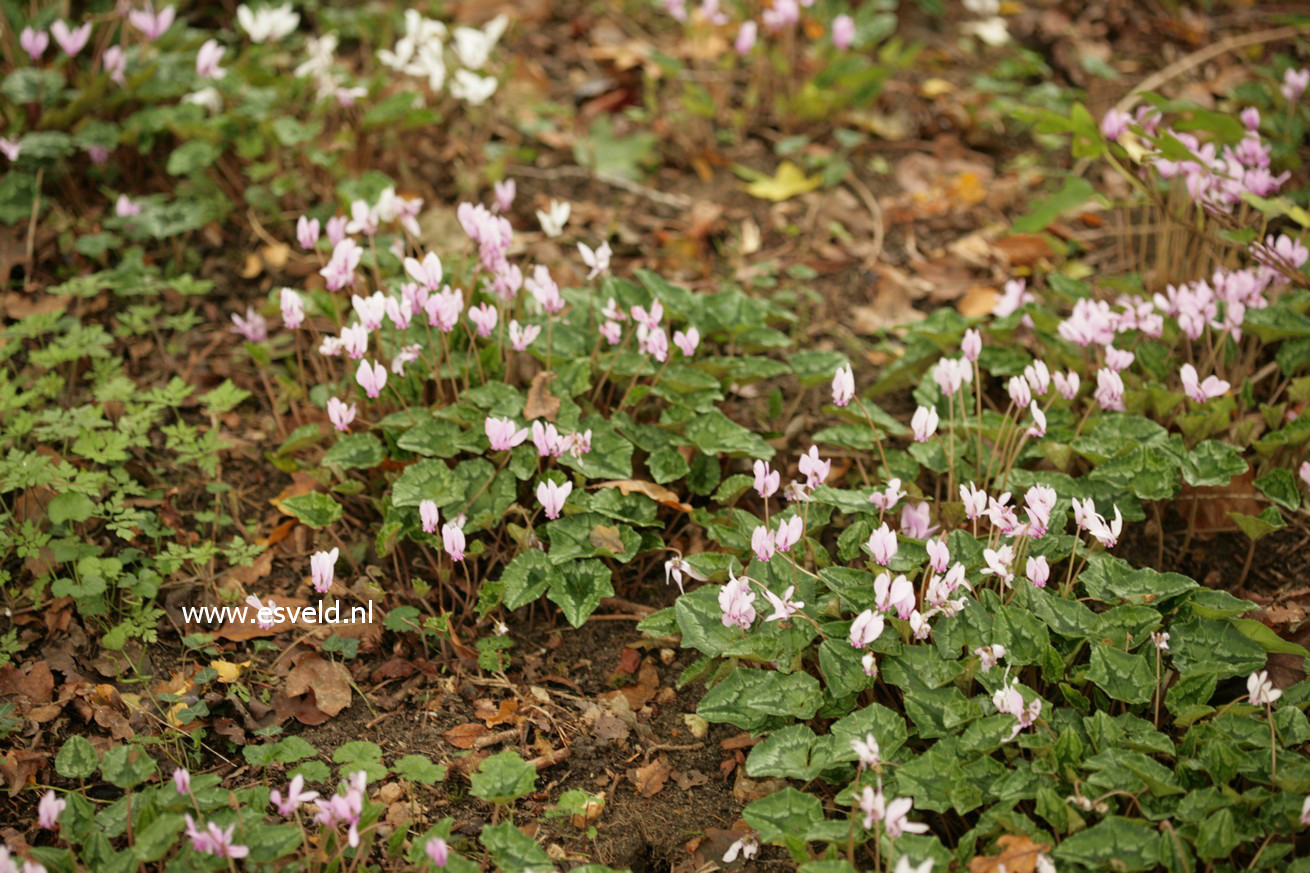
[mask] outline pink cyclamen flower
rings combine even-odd
[[[1283,81],[1280,87],[1280,93],[1290,103],[1296,102],[1310,85],[1310,69],[1294,69],[1290,68],[1285,71]]]
[[[1103,410],[1110,411],[1125,411],[1123,400],[1125,388],[1124,383],[1119,374],[1107,368],[1097,370],[1097,388],[1094,394],[1096,400]]]
[[[831,461],[820,458],[817,446],[812,445],[806,453],[802,455],[798,463],[799,472],[806,477],[806,487],[813,489],[824,483],[831,470]]]
[[[43,30],[35,30],[30,27],[25,27],[20,34],[19,42],[21,47],[33,61],[38,60],[49,45],[49,35]]]
[[[885,521],[878,529],[872,532],[867,542],[868,548],[875,562],[883,566],[887,566],[898,551],[898,543],[896,533],[891,530]]]
[[[328,400],[327,407],[328,417],[336,430],[343,432],[347,431],[357,414],[356,404],[347,404],[336,397],[332,397]]]
[[[124,50],[120,46],[114,45],[106,49],[102,57],[102,66],[112,81],[121,86],[125,83],[126,57]]]
[[[935,408],[919,406],[913,415],[911,425],[914,441],[921,442],[928,440],[936,431],[939,423],[939,415]]]
[[[1282,691],[1276,688],[1268,676],[1268,671],[1259,671],[1253,673],[1248,677],[1247,686],[1250,705],[1259,707],[1273,704],[1281,697]]]
[[[86,22],[76,28],[71,28],[62,20],[57,20],[51,27],[51,33],[57,43],[67,56],[72,57],[78,54],[86,45],[90,39],[92,28],[91,22]]]
[[[1128,113],[1113,107],[1103,117],[1100,123],[1100,131],[1107,140],[1117,140],[1128,131],[1129,126],[1133,121],[1133,117]]]
[[[1231,387],[1230,383],[1213,375],[1208,376],[1205,380],[1201,381],[1194,366],[1189,363],[1182,366],[1180,373],[1182,384],[1187,395],[1196,403],[1203,403],[1227,393]]]
[[[318,219],[312,219],[302,214],[297,220],[296,229],[297,242],[304,250],[312,250],[316,247],[320,234],[320,223]]]
[[[797,612],[805,606],[803,602],[792,599],[796,586],[789,586],[781,597],[766,589],[765,594],[766,599],[774,610],[772,614],[766,617],[765,622],[788,620]]]
[[[411,257],[405,258],[403,263],[406,273],[429,291],[434,291],[441,287],[444,271],[439,257],[434,253],[428,252],[421,261]]]
[[[333,583],[335,566],[339,556],[339,548],[335,547],[329,551],[316,551],[310,558],[312,584],[316,592],[321,594],[329,591]]]
[[[1047,420],[1046,416],[1035,400],[1030,403],[1030,410],[1034,423],[1027,431],[1028,436],[1034,438],[1040,438],[1046,435]]]
[[[649,310],[639,305],[632,306],[630,311],[633,318],[641,327],[648,331],[658,330],[664,313],[662,303],[656,298],[652,303]]]
[[[959,392],[963,386],[972,382],[973,373],[972,369],[964,359],[942,358],[933,369],[933,378],[945,396],[950,397]]]
[[[780,473],[771,469],[768,461],[756,460],[753,467],[754,477],[754,488],[761,498],[767,499],[777,493],[780,483]],[[1306,481],[1310,484],[1310,480]]]
[[[176,792],[180,795],[188,795],[191,791],[191,776],[187,769],[179,767],[174,770],[172,775],[172,779]],[[255,601],[258,602],[258,597]]]
[[[262,602],[257,595],[252,594],[247,596],[245,603],[255,611],[256,622],[260,628],[266,630],[276,626],[275,615],[276,602],[270,598],[266,603]],[[176,770],[173,778],[178,779]],[[179,793],[186,793],[180,788]]]
[[[1116,504],[1114,508],[1115,519],[1111,522],[1107,522],[1101,515],[1094,515],[1088,521],[1088,532],[1102,544],[1108,548],[1112,548],[1117,545],[1118,538],[1122,529],[1123,518]]]
[[[965,508],[966,518],[972,521],[976,519],[986,511],[988,503],[988,496],[985,491],[977,488],[971,482],[966,485],[959,485],[959,492]]]
[[[1032,399],[1031,387],[1026,379],[1021,376],[1015,376],[1010,378],[1007,385],[1009,397],[1015,406],[1021,408],[1028,406]]]
[[[279,290],[279,301],[282,320],[285,327],[289,329],[296,329],[303,323],[305,312],[303,301],[300,295],[292,289],[284,287]]]
[[[594,249],[581,242],[576,245],[584,264],[591,270],[586,277],[589,282],[608,271],[612,254],[608,241],[602,241],[601,245]]]
[[[439,523],[439,511],[435,501],[428,499],[420,501],[419,510],[422,529],[425,533],[433,534],[437,531]]]
[[[532,423],[531,433],[533,442],[537,450],[539,457],[560,457],[564,452],[564,441],[554,424],[550,423],[543,424],[539,419]]]
[[[659,363],[663,363],[667,360],[669,347],[668,335],[663,328],[645,332],[645,337],[640,337],[639,344],[642,351],[650,356]]]
[[[528,437],[530,432],[527,428],[517,429],[515,424],[511,419],[487,417],[484,422],[484,429],[492,450],[497,451],[509,450],[523,443]]]
[[[386,302],[388,297],[379,291],[367,297],[352,294],[351,298],[352,308],[362,324],[369,331],[379,330],[386,315]]]
[[[926,544],[930,567],[937,573],[945,573],[950,563],[950,552],[944,537],[933,540],[929,540]]]
[[[336,215],[329,219],[326,225],[325,231],[328,238],[329,245],[334,248],[347,237],[347,226],[350,220],[348,216],[340,215]]]
[[[916,504],[907,503],[902,510],[900,523],[902,532],[911,538],[924,539],[930,535],[936,528],[930,524],[930,508],[927,502],[923,501]]]
[[[757,615],[753,605],[756,595],[750,590],[750,582],[748,578],[735,576],[730,568],[728,583],[724,585],[719,594],[719,604],[722,611],[722,623],[727,627],[737,627],[748,631]]]
[[[856,754],[860,768],[865,769],[876,767],[882,762],[880,746],[872,732],[866,734],[865,739],[855,738],[851,740],[852,751]]]
[[[291,781],[284,796],[280,790],[276,789],[270,792],[270,801],[282,817],[289,818],[295,815],[302,805],[313,801],[320,796],[318,791],[304,791],[305,780],[303,776],[297,774]]]
[[[1017,681],[1011,680],[996,690],[993,695],[993,704],[999,713],[1011,715],[1017,720],[1006,742],[1014,740],[1022,730],[1035,723],[1040,714],[1042,706],[1041,699],[1036,697],[1031,703],[1025,705],[1023,697],[1017,686]]]
[[[974,655],[980,658],[980,669],[982,673],[986,674],[1005,656],[1006,650],[1004,646],[1000,644],[993,644],[993,645],[981,647],[974,651]]]
[[[381,364],[374,361],[370,368],[369,362],[361,360],[356,373],[356,380],[369,398],[378,398],[387,381],[387,369]]]
[[[915,587],[904,575],[899,574],[893,579],[885,572],[876,576],[874,584],[875,604],[878,609],[884,611],[895,610],[901,619],[907,619],[915,609]]]
[[[1300,465],[1299,472],[1300,477],[1305,484],[1310,488],[1310,461],[1305,461]]]
[[[505,179],[494,184],[494,208],[499,212],[504,213],[511,210],[516,196],[516,182],[512,179]]]
[[[171,6],[167,6],[156,14],[152,2],[147,2],[143,8],[129,12],[128,17],[129,22],[132,26],[143,34],[147,41],[154,41],[164,34],[171,26],[175,17],[175,9]]]
[[[237,313],[231,315],[233,326],[232,330],[249,342],[261,342],[267,339],[267,323],[264,317],[255,310],[253,306],[248,306],[244,317]]]
[[[1135,361],[1135,354],[1130,351],[1117,349],[1113,346],[1105,346],[1105,366],[1110,369],[1116,372],[1120,372],[1128,368]]]
[[[673,337],[673,344],[678,347],[685,357],[692,357],[694,354],[700,342],[700,335],[697,327],[691,326],[685,332],[680,330],[674,332]]]
[[[980,355],[982,347],[982,340],[979,331],[975,329],[970,329],[965,332],[961,345],[961,349],[964,359],[972,363],[977,361]]]
[[[133,201],[126,194],[120,194],[115,203],[115,212],[116,216],[125,218],[137,216],[141,213],[142,209],[141,205]]]
[[[752,532],[751,545],[756,558],[762,562],[768,562],[772,557],[775,551],[775,545],[773,535],[765,525],[757,525]]]
[[[21,153],[21,142],[5,137],[0,137],[0,151],[11,163],[17,160]]]
[[[850,365],[846,364],[836,370],[832,380],[832,398],[835,405],[842,407],[847,406],[854,397],[855,387],[853,371]]]
[[[222,79],[226,74],[226,70],[219,65],[227,49],[213,39],[209,39],[201,47],[197,54],[195,65],[197,76],[203,78]]]
[[[1303,826],[1310,826],[1310,797],[1306,797],[1301,808],[1300,821]]]
[[[612,346],[616,345],[621,341],[622,333],[622,327],[619,322],[606,320],[599,329],[601,336],[604,337],[608,344]]]
[[[1050,568],[1046,556],[1036,556],[1027,558],[1025,574],[1034,587],[1044,588],[1050,576]]]
[[[332,254],[328,262],[319,272],[324,277],[327,290],[334,291],[354,285],[355,280],[355,270],[362,261],[363,250],[351,237],[345,237],[334,245]],[[333,227],[329,221],[329,231]]]
[[[548,269],[543,265],[536,265],[532,275],[524,280],[524,286],[532,296],[548,314],[556,314],[564,308],[564,300],[560,292],[559,286],[551,276]]]
[[[198,852],[222,858],[240,859],[248,856],[249,848],[235,842],[235,823],[225,829],[210,821],[202,832],[189,814],[185,814],[186,832],[191,841],[193,849]]]
[[[537,325],[521,326],[517,321],[512,320],[509,325],[509,335],[512,347],[517,351],[525,351],[541,333],[541,326]]]
[[[694,569],[691,564],[680,556],[667,560],[664,564],[667,585],[671,579],[678,584],[680,592],[684,592],[683,575],[698,581],[708,581],[707,577]]]
[[[803,518],[799,515],[794,515],[787,520],[780,523],[778,528],[773,535],[774,545],[779,552],[788,552],[792,546],[799,542],[803,534],[804,526]]]
[[[549,480],[539,482],[536,491],[537,499],[544,509],[548,519],[558,519],[566,500],[573,488],[572,482],[566,482],[561,485]]]
[[[465,555],[466,539],[463,529],[465,518],[461,515],[443,525],[441,530],[444,549],[454,562],[462,561]]]
[[[1053,374],[1052,379],[1057,391],[1067,400],[1073,400],[1076,396],[1079,390],[1080,384],[1080,375],[1071,369],[1067,374],[1062,374],[1058,372]]]
[[[901,489],[901,481],[898,477],[894,477],[888,481],[884,490],[880,492],[875,492],[868,497],[869,502],[881,511],[889,511],[908,493]]]
[[[356,324],[344,328],[339,338],[340,348],[351,360],[359,360],[367,353],[370,330],[366,325]]]
[[[498,310],[485,302],[476,307],[471,307],[468,312],[468,320],[474,324],[478,336],[486,338],[491,336],[498,322]]]
[[[38,823],[40,828],[53,830],[57,826],[59,817],[67,805],[66,801],[60,798],[53,790],[48,790],[38,804]]]
[[[831,28],[831,37],[834,47],[843,51],[847,50],[853,42],[855,34],[855,23],[852,17],[846,14],[841,14],[834,18]]]
[[[753,20],[746,20],[740,26],[734,44],[735,51],[740,55],[744,56],[750,52],[756,44],[758,36],[758,24]]]
[[[851,625],[849,633],[849,641],[853,648],[860,649],[864,648],[879,638],[885,627],[885,621],[881,612],[866,609],[855,618]]]
[[[446,841],[440,837],[436,837],[429,841],[425,847],[425,852],[432,864],[439,868],[443,868],[447,866],[448,860],[448,847]]]

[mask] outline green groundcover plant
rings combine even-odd
[[[385,623],[390,633],[447,646],[453,629],[486,628],[476,646],[483,669],[505,671],[511,662],[505,614],[544,600],[577,628],[638,568],[660,568],[679,596],[640,625],[699,654],[680,681],[705,683],[699,716],[755,734],[746,774],[792,781],[744,810],[752,830],[724,862],[776,845],[806,872],[947,869],[991,853],[1017,869],[1308,869],[1295,844],[1310,815],[1310,682],[1276,689],[1266,669],[1269,654],[1310,655],[1249,617],[1250,602],[1124,558],[1125,526],[1160,514],[1183,487],[1220,488],[1249,473],[1268,506],[1233,519],[1254,544],[1303,510],[1310,353],[1304,211],[1281,192],[1288,155],[1276,146],[1300,129],[1306,73],[1288,68],[1280,86],[1229,119],[1158,101],[1136,116],[1042,118],[1043,130],[1072,134],[1078,154],[1121,168],[1145,202],[1208,240],[1159,276],[1012,281],[985,319],[940,309],[907,330],[892,364],[859,375],[843,352],[794,346],[789,307],[729,287],[698,295],[642,269],[631,280],[611,275],[608,241],[579,242],[583,287],[560,287],[551,268],[515,254],[512,180],[497,184],[491,204],[459,204],[461,237],[427,242],[416,220],[423,204],[380,173],[338,179],[333,194],[307,205],[285,241],[318,263],[315,280],[229,314],[275,414],[301,421],[269,459],[317,485],[279,507],[327,538],[350,515],[369,519],[369,543],[317,550],[306,569],[318,594],[341,598],[336,562],[369,554],[407,568]],[[242,195],[259,211],[295,194],[302,153],[315,165],[326,122],[272,111],[289,101],[312,114],[349,109],[372,92],[337,65],[327,34],[307,45],[293,85],[240,88],[224,67],[225,45],[176,25],[169,7],[133,10],[99,32],[43,17],[16,29],[15,44],[31,61],[2,85],[30,129],[1,143],[12,168],[0,191],[7,219],[41,214],[46,177],[72,178],[79,148],[98,167],[112,148],[175,136],[167,171],[186,180],[154,201],[117,192],[108,231],[77,237],[78,251],[104,268],[51,290],[76,297],[212,290],[190,275],[182,241],[231,207],[218,167],[231,148],[268,190]],[[26,520],[6,505],[5,555],[46,562],[32,596],[70,596],[112,649],[155,640],[162,580],[255,557],[224,511],[218,479],[209,541],[184,547],[147,503],[161,479],[187,469],[216,477],[217,427],[198,428],[184,381],[142,394],[108,350],[116,340],[194,327],[193,314],[162,319],[154,302],[123,307],[114,334],[55,308],[6,328],[1,398],[6,440],[0,494],[42,487],[58,494]],[[386,762],[378,745],[357,740],[330,751],[335,774],[304,739],[286,736],[241,752],[265,781],[235,791],[179,765],[168,780],[139,743],[104,750],[73,736],[54,759],[60,786],[42,789],[36,817],[43,838],[20,860],[4,849],[0,870],[283,868],[344,871],[370,864],[475,870],[477,847],[443,820],[421,834],[381,828],[383,808],[367,787],[389,774],[426,785],[445,779],[445,768],[418,754]],[[505,24],[455,29],[413,12],[379,64],[477,110],[497,87],[482,70]],[[470,792],[495,810],[478,841],[496,866],[512,872],[553,868],[543,848],[513,825],[514,803],[537,790],[535,767],[510,750],[480,762]],[[264,56],[300,26],[292,7],[241,8],[243,81],[256,81]],[[741,421],[781,421],[807,400],[829,420],[793,460],[783,433]],[[426,122],[412,96],[373,104],[379,128]],[[199,399],[210,422],[250,399],[228,382]],[[123,120],[83,119],[105,94],[140,102]],[[681,555],[665,534],[675,524],[694,526],[713,547]],[[562,235],[569,209],[560,201],[537,217],[549,237]],[[169,272],[145,257],[146,242],[178,241]],[[849,45],[855,23],[834,17],[830,42]],[[92,527],[133,547],[110,551],[91,541]],[[571,791],[554,812],[584,808],[590,798]],[[261,622],[268,592],[242,591]],[[57,407],[75,383],[87,402]]]

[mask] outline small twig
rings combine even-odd
[[[562,748],[536,758],[528,762],[534,766],[537,770],[541,770],[561,762],[569,758],[572,751],[568,748]]]

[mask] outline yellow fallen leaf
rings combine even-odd
[[[818,176],[806,176],[798,166],[790,161],[783,161],[778,167],[773,177],[764,177],[746,185],[747,192],[755,197],[776,202],[784,201],[816,189],[822,184],[822,178]]]
[[[219,682],[229,684],[237,681],[243,671],[251,665],[251,661],[236,663],[220,659],[212,661],[208,665],[218,673],[217,678]]]
[[[919,90],[921,95],[927,98],[931,99],[953,92],[955,86],[950,82],[944,79],[935,77],[928,79],[921,84]]]

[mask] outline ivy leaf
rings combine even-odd
[[[60,749],[55,759],[55,769],[58,774],[67,779],[84,779],[94,773],[99,764],[99,756],[92,744],[82,736],[74,735],[69,738]]]
[[[342,514],[342,507],[330,496],[321,492],[311,492],[293,496],[280,501],[279,508],[302,523],[314,529],[320,529],[338,520]]]
[[[121,745],[108,750],[101,764],[101,771],[105,780],[124,791],[129,790],[146,781],[156,772],[157,766],[153,758],[140,747],[135,745]]]
[[[554,866],[546,852],[537,842],[518,829],[512,822],[507,821],[500,824],[484,827],[479,839],[492,855],[497,868],[505,873],[534,873],[534,871],[555,870]]]
[[[782,843],[788,837],[804,833],[824,818],[821,801],[813,795],[804,793],[789,786],[751,803],[742,812],[743,819],[758,832],[762,841],[768,843]]]
[[[553,602],[560,606],[565,616],[573,627],[579,628],[599,605],[601,599],[614,594],[611,578],[611,571],[600,560],[581,560],[568,563],[562,566],[558,575],[552,576],[547,597]]]
[[[1266,475],[1254,480],[1255,487],[1273,502],[1294,513],[1300,506],[1300,490],[1296,479],[1288,469],[1279,468]]]
[[[429,459],[409,465],[392,486],[392,504],[397,507],[416,507],[426,498],[448,505],[459,497],[454,493],[455,483],[454,474],[444,461],[437,459]]]
[[[471,776],[471,790],[474,795],[490,803],[506,804],[532,793],[535,789],[537,774],[536,768],[524,760],[515,750],[508,749],[485,759]],[[484,829],[484,842],[486,833]]]
[[[384,449],[380,440],[372,433],[342,435],[337,441],[324,455],[321,462],[323,466],[334,467],[344,470],[349,469],[370,469],[380,464],[385,456]]]
[[[392,766],[393,772],[406,779],[426,785],[431,785],[444,780],[447,774],[447,767],[435,764],[426,756],[418,754],[409,754],[395,761]]]
[[[1092,645],[1088,678],[1113,699],[1131,703],[1145,703],[1151,700],[1155,691],[1155,678],[1153,669],[1143,654],[1134,654],[1121,651],[1098,641]]]
[[[1113,869],[1129,873],[1156,869],[1164,851],[1171,856],[1174,850],[1171,846],[1160,846],[1160,842],[1169,838],[1143,822],[1117,816],[1111,816],[1091,827],[1074,834],[1064,840],[1052,850],[1052,855],[1057,861],[1097,869]]]
[[[545,593],[549,587],[561,577],[561,572],[547,557],[543,552],[535,549],[528,549],[518,554],[505,568],[499,581],[503,587],[504,605],[509,609],[514,610],[533,602]]]

